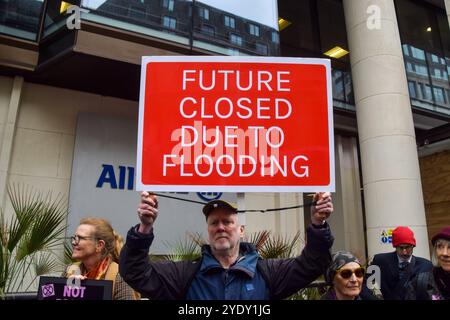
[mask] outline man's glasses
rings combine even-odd
[[[409,250],[413,249],[413,246],[411,245],[400,245],[396,247],[401,251],[406,250],[410,251]]]
[[[347,279],[351,278],[352,274],[356,274],[354,275],[358,278],[360,278],[364,277],[365,271],[366,270],[362,267],[358,267],[360,268],[352,269],[340,269],[336,271],[337,274],[341,274],[340,275],[343,279]]]
[[[97,239],[94,237],[82,236],[76,235],[74,235],[70,237],[71,241],[71,243],[75,244],[75,245],[79,244],[80,240],[82,240]]]

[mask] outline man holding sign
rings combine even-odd
[[[307,229],[307,243],[300,256],[294,258],[278,259],[262,259],[252,244],[241,242],[244,228],[238,221],[237,209],[231,204],[221,200],[212,200],[202,208],[207,222],[209,245],[202,246],[202,257],[200,261],[158,262],[150,262],[148,258],[149,248],[153,240],[153,225],[158,215],[158,201],[155,195],[142,191],[138,214],[141,223],[129,230],[127,237],[127,241],[121,253],[119,271],[124,280],[134,289],[150,299],[165,300],[254,300],[283,299],[293,294],[313,281],[324,272],[330,262],[330,249],[334,240],[326,220],[334,210],[330,193],[316,193],[314,197],[315,202],[311,208],[311,224]]]
[[[331,69],[330,60],[268,57],[142,57],[136,185],[138,190],[171,191],[258,192],[304,192],[317,191],[311,211],[312,224],[307,228],[307,243],[301,255],[295,258],[262,260],[252,244],[241,242],[244,228],[239,222],[236,207],[224,201],[214,199],[203,207],[207,225],[209,244],[203,247],[201,261],[148,262],[149,248],[153,240],[153,225],[158,214],[157,197],[144,191],[138,211],[141,223],[129,231],[126,244],[121,254],[120,273],[129,285],[150,299],[187,299],[258,300],[286,298],[306,286],[323,273],[330,261],[329,250],[334,240],[326,220],[333,211],[330,192],[334,191],[334,151],[332,118]]]

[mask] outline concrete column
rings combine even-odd
[[[449,24],[449,28],[450,26],[450,0],[445,0],[445,6],[448,18]]]
[[[357,116],[364,189],[367,232],[368,252],[369,258],[377,253],[393,251],[392,245],[382,243],[381,234],[400,225],[407,225],[414,231],[417,242],[417,246],[414,252],[417,256],[429,257],[428,239],[414,127],[399,33],[393,0],[343,0],[349,47]]]
[[[365,261],[367,257],[365,246],[365,240],[361,196],[360,173],[358,159],[357,143],[356,138],[335,135],[335,151],[336,173],[336,191],[333,195],[334,212],[329,221],[332,230],[335,237],[332,252],[345,249],[355,254],[361,261]]]
[[[18,76],[13,79],[14,80],[9,103],[3,137],[1,142],[0,157],[0,207],[4,208],[6,197],[6,191],[8,179],[8,175],[13,145],[15,131],[18,112],[22,91],[24,79]]]

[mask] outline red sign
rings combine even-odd
[[[285,192],[334,191],[334,151],[332,114],[331,72],[330,62],[326,59],[239,57],[144,57],[142,63],[137,164],[137,189],[157,191],[218,191],[239,192],[256,191]]]

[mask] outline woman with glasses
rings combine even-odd
[[[123,240],[121,236],[115,233],[111,225],[107,220],[98,218],[85,218],[80,221],[80,223],[71,239],[72,249],[72,258],[78,262],[67,267],[64,276],[69,277],[75,277],[80,279],[109,280],[113,281],[113,300],[124,300],[135,299],[135,293],[123,280],[118,272],[118,265],[120,250],[123,244]]]
[[[361,300],[359,294],[360,294],[364,277],[365,271],[358,259],[354,255],[349,252],[343,251],[339,251],[333,255],[331,263],[325,274],[325,279],[330,288],[321,299],[324,300]]]
[[[406,300],[450,300],[450,227],[449,225],[433,236],[431,241],[433,246],[432,251],[432,259],[433,267],[431,271],[419,273],[408,285],[406,296]]]

